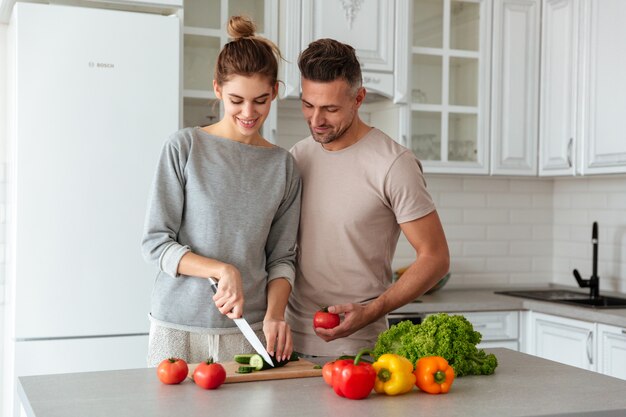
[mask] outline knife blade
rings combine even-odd
[[[242,317],[243,318],[237,318],[233,320],[244,336],[258,354],[262,356],[265,361],[273,367],[275,366],[269,354],[263,345],[250,326],[246,319]],[[214,278],[208,277],[213,292],[216,293],[218,284]]]

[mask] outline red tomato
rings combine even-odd
[[[226,372],[223,366],[218,363],[214,363],[210,357],[209,359],[199,364],[194,371],[193,376],[194,382],[199,386],[205,389],[215,389],[224,383],[226,376]]]
[[[328,312],[327,306],[316,312],[314,316],[313,323],[315,328],[321,328],[330,329],[335,327],[340,324],[340,318],[338,314]]]
[[[158,365],[157,370],[157,375],[160,381],[166,384],[177,384],[183,381],[187,377],[188,373],[188,366],[186,362],[182,359],[176,358],[169,358],[164,360]]]

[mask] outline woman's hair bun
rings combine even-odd
[[[254,23],[250,18],[243,16],[232,16],[229,20],[227,30],[228,35],[235,40],[241,38],[246,38],[253,37],[256,31],[256,27]]]

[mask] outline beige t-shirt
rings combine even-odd
[[[314,313],[322,306],[350,303],[365,303],[377,297],[391,285],[392,272],[391,263],[400,233],[399,224],[421,218],[436,209],[427,191],[420,163],[411,151],[397,143],[378,129],[373,128],[357,143],[338,151],[328,151],[309,137],[296,144],[291,150],[301,174],[303,185],[296,277],[286,314],[292,330],[295,351],[316,356],[337,356],[356,353],[361,348],[374,346],[378,334],[388,327],[384,318],[356,332],[349,337],[327,342],[315,335],[312,325]]]

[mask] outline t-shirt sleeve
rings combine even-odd
[[[392,164],[385,178],[385,195],[388,203],[395,215],[397,223],[400,224],[418,219],[430,213],[435,210],[435,206],[429,193],[426,187],[426,183],[423,174],[421,164],[412,152],[406,151],[401,154]]]

